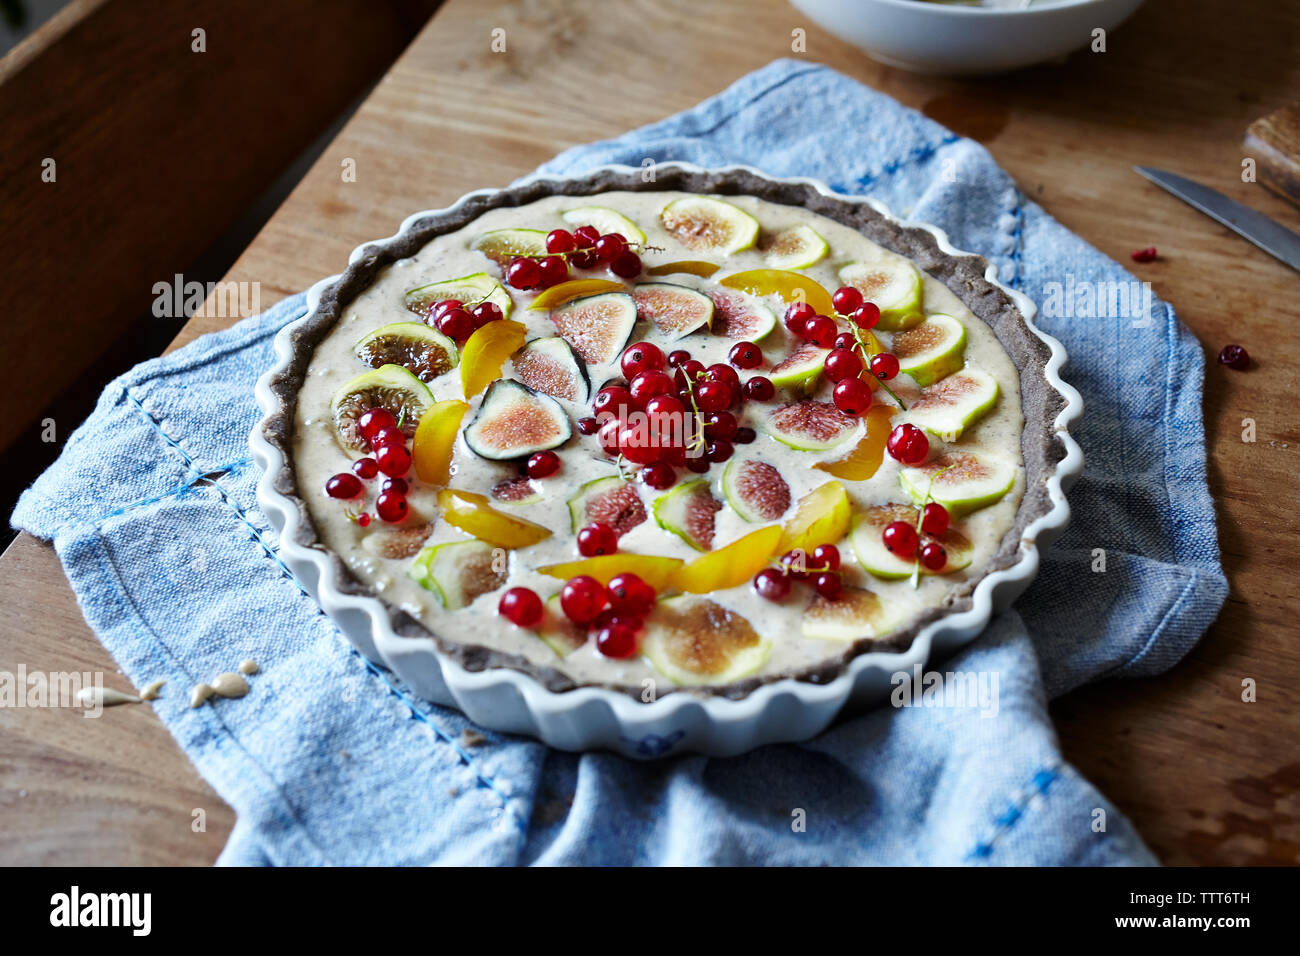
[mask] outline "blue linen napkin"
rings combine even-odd
[[[261,315],[134,369],[110,385],[55,465],[22,496],[12,524],[53,541],[91,626],[135,684],[169,679],[154,708],[205,778],[237,810],[238,822],[220,861],[227,864],[423,863],[1150,864],[1155,859],[1116,808],[1061,758],[1045,701],[1091,680],[1158,673],[1180,660],[1212,621],[1226,595],[1205,471],[1201,350],[1167,304],[1154,301],[1149,322],[1058,307],[1038,319],[1071,353],[1067,377],[1085,396],[1086,417],[1074,427],[1088,464],[1072,494],[1072,528],[1046,554],[1036,584],[974,644],[935,669],[998,679],[996,707],[889,706],[841,722],[808,744],[771,746],[730,760],[687,755],[641,764],[608,754],[566,755],[525,739],[476,733],[459,713],[414,700],[400,683],[358,656],[280,562],[275,533],[257,508],[246,436],[257,417],[251,388],[270,363],[273,334],[305,311],[301,294]],[[686,113],[607,142],[569,150],[544,170],[572,174],[602,163],[679,159],[706,165],[745,161],[775,175],[811,175],[844,192],[877,196],[897,213],[946,228],[955,246],[988,255],[1007,282],[1043,304],[1059,282],[1074,291],[1132,277],[1029,202],[983,148],[825,67],[779,60]],[[185,689],[249,657],[263,666],[246,698],[190,710]]]

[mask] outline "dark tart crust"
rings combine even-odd
[[[321,297],[316,313],[292,334],[293,358],[269,384],[278,404],[263,426],[264,438],[282,453],[287,464],[274,478],[274,488],[293,502],[300,515],[296,542],[327,554],[336,587],[342,593],[372,597],[384,604],[396,633],[410,639],[435,641],[440,651],[471,671],[505,667],[529,674],[551,691],[562,692],[586,685],[615,690],[640,700],[640,687],[577,681],[560,671],[485,646],[459,643],[434,634],[411,616],[383,600],[349,571],[341,559],[321,544],[305,503],[299,495],[292,455],[294,419],[297,396],[316,346],[328,335],[348,303],[369,286],[383,267],[411,256],[435,237],[459,229],[492,208],[521,206],[554,195],[588,196],[609,191],[676,191],[724,195],[750,195],[774,203],[800,207],[856,229],[873,242],[912,259],[918,267],[945,284],[994,334],[1019,370],[1024,427],[1020,444],[1026,473],[1026,489],[1013,524],[982,573],[954,589],[942,605],[925,612],[909,626],[880,639],[862,639],[848,646],[843,653],[809,668],[751,678],[723,686],[691,688],[692,692],[738,699],[767,683],[788,678],[826,684],[842,674],[854,658],[871,650],[905,650],[923,627],[950,613],[970,609],[974,587],[990,573],[1015,564],[1025,527],[1052,509],[1046,481],[1067,451],[1053,423],[1067,403],[1044,377],[1050,349],[1027,328],[1024,317],[1009,296],[983,278],[989,264],[981,255],[951,256],[940,250],[934,236],[924,229],[903,227],[883,217],[868,205],[825,196],[809,185],[777,182],[744,171],[694,172],[667,165],[658,167],[656,182],[643,182],[641,172],[599,171],[585,178],[535,181],[472,198],[456,209],[420,219],[405,236],[366,246],[363,254]]]

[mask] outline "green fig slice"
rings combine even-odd
[[[660,221],[664,229],[685,247],[696,253],[713,253],[729,255],[751,248],[756,244],[760,227],[756,219],[733,204],[706,196],[691,196],[669,202],[660,212]]]
[[[805,451],[822,451],[837,447],[856,435],[859,429],[860,419],[845,414],[830,403],[811,400],[805,400],[777,406],[760,425],[770,436],[792,448]]]
[[[642,653],[658,671],[679,685],[691,686],[728,684],[757,672],[766,661],[771,650],[771,642],[762,638],[745,618],[706,598],[691,595],[660,600],[646,620],[646,630],[642,643]]]
[[[497,501],[511,505],[524,505],[531,504],[541,501],[544,497],[533,480],[525,476],[522,476],[503,480],[494,485],[489,492],[490,497]]]
[[[581,206],[566,211],[561,215],[565,222],[575,228],[585,225],[590,225],[603,235],[608,234],[618,234],[630,243],[643,244],[647,241],[645,234],[637,224],[622,214],[610,208],[601,206]]]
[[[834,599],[815,594],[800,620],[802,636],[809,639],[850,642],[866,638],[878,638],[888,633],[897,624],[897,615],[890,612],[877,595],[868,590],[855,587],[844,587]]]
[[[550,317],[560,335],[571,345],[580,358],[590,366],[608,364],[618,357],[631,336],[637,317],[637,304],[629,294],[617,292],[609,292],[575,299],[552,310]]]
[[[935,571],[929,570],[919,564],[915,557],[904,559],[890,552],[883,543],[883,531],[892,521],[904,521],[915,526],[918,519],[918,508],[905,504],[891,504],[869,507],[855,516],[850,534],[850,543],[859,563],[868,573],[883,579],[902,579],[910,577],[917,570],[926,575],[947,574],[969,566],[973,553],[973,543],[952,526],[936,539],[945,549],[948,560],[945,566]]]
[[[657,499],[653,505],[654,516],[659,526],[674,533],[697,551],[708,551],[712,549],[715,527],[716,514],[723,506],[711,495],[708,478],[701,478],[682,483]]]
[[[541,230],[525,228],[508,228],[488,231],[477,236],[471,241],[469,248],[481,252],[503,269],[507,267],[512,259],[518,256],[545,256],[547,252],[545,241],[546,233]]]
[[[508,564],[504,552],[480,540],[467,540],[428,546],[423,549],[408,570],[408,576],[435,595],[446,610],[456,610],[466,607],[478,596],[498,589],[507,582]]]
[[[776,387],[801,388],[808,392],[814,390],[823,371],[825,359],[831,350],[822,348],[811,342],[803,342],[794,348],[786,358],[772,368],[768,376]]]
[[[474,418],[464,430],[463,436],[469,448],[482,458],[497,461],[520,458],[561,445],[571,437],[572,432],[569,416],[554,398],[539,393],[516,381],[501,379],[490,385]]]
[[[997,455],[969,450],[952,449],[921,466],[900,468],[899,481],[904,491],[919,504],[929,498],[943,505],[955,517],[992,505],[1006,495],[1014,485],[1018,469],[1013,463]]]
[[[727,338],[758,343],[776,327],[777,317],[773,310],[757,298],[742,292],[715,288],[710,293],[714,306],[712,319],[709,324],[711,333]]]
[[[354,351],[359,360],[372,368],[393,364],[402,366],[422,381],[427,383],[456,367],[459,361],[459,352],[454,341],[442,333],[419,322],[399,322],[383,326],[364,336],[356,345]]]
[[[778,232],[766,237],[760,243],[760,248],[765,254],[769,269],[795,270],[808,268],[824,258],[829,253],[829,247],[824,238],[808,225],[798,225]]]
[[[881,248],[872,258],[846,265],[838,271],[840,281],[859,290],[867,301],[875,303],[881,310],[879,328],[888,331],[897,331],[920,323],[925,318],[920,310],[923,287],[923,277],[910,260]]]
[[[513,358],[514,375],[516,379],[534,390],[552,397],[578,403],[586,403],[590,392],[590,383],[585,364],[567,340],[560,336],[551,336],[532,340]]]
[[[907,421],[934,433],[945,441],[956,441],[970,425],[993,408],[999,398],[999,386],[994,377],[980,370],[968,368],[950,375],[923,390],[907,409]]]
[[[634,484],[616,475],[592,480],[583,484],[567,502],[570,511],[572,532],[576,533],[585,526],[599,522],[608,526],[620,537],[645,521],[648,515]]]
[[[754,459],[740,459],[732,457],[722,474],[721,487],[728,502],[741,518],[750,523],[775,521],[784,515],[791,503],[791,492],[788,484],[777,469],[768,463]]]
[[[433,529],[430,523],[408,523],[398,526],[383,528],[372,528],[362,539],[362,548],[373,555],[388,559],[405,559],[413,557],[421,550],[424,542],[430,535]]]
[[[587,642],[587,630],[584,626],[576,624],[565,615],[560,604],[560,596],[557,592],[544,602],[543,618],[536,628],[537,636],[543,641],[560,657],[566,657]]]
[[[668,339],[677,339],[709,323],[714,313],[714,302],[710,297],[694,289],[671,283],[641,283],[633,287],[631,294],[636,304],[638,316],[651,323]]]
[[[890,349],[898,359],[901,372],[908,375],[923,388],[961,369],[964,364],[964,353],[966,342],[966,329],[956,318],[945,314],[932,314],[921,324],[894,334]]]
[[[427,316],[439,301],[451,299],[458,300],[467,305],[484,301],[492,302],[501,308],[503,318],[508,318],[513,308],[513,301],[507,291],[496,279],[484,272],[480,272],[457,278],[437,281],[405,292],[404,301],[407,309],[420,316]]]
[[[434,397],[426,385],[401,365],[389,364],[362,374],[341,386],[331,399],[331,414],[337,439],[345,448],[355,451],[367,451],[369,446],[358,430],[357,419],[370,408],[385,408],[397,418],[403,432],[408,438],[413,436],[420,419],[434,402]]]

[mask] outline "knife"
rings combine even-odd
[[[1300,272],[1300,234],[1286,228],[1265,215],[1201,184],[1169,172],[1148,167],[1134,166],[1136,172],[1238,234],[1266,252]]]

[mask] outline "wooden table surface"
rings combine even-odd
[[[1300,863],[1300,617],[1293,574],[1300,559],[1296,477],[1300,432],[1297,428],[1297,274],[1135,176],[1133,163],[1177,169],[1300,229],[1298,210],[1240,178],[1242,133],[1251,120],[1300,97],[1300,7],[1263,0],[1237,4],[1229,15],[1215,0],[1153,0],[1109,37],[1108,50],[1009,77],[966,81],[916,76],[879,65],[817,28],[782,0],[492,3],[450,0],[411,45],[226,277],[261,284],[263,307],[340,269],[357,243],[390,234],[410,211],[447,204],[469,189],[505,184],[568,146],[611,136],[689,107],[774,58],[791,56],[824,62],[984,143],[1027,192],[1059,220],[1118,261],[1138,247],[1159,246],[1161,261],[1133,269],[1175,306],[1212,358],[1229,340],[1243,343],[1259,361],[1246,375],[1210,364],[1205,385],[1209,472],[1231,592],[1224,614],[1189,658],[1161,678],[1100,684],[1070,695],[1053,706],[1067,757],[1129,815],[1160,859],[1172,864]],[[94,722],[63,710],[0,709],[0,863],[206,863],[216,857],[234,815],[203,782],[147,707],[123,707]],[[21,535],[0,560],[0,670],[116,670],[85,624],[50,546]],[[228,320],[191,320],[176,340],[180,345]],[[191,810],[207,808],[207,832],[191,833]],[[807,52],[791,53],[792,30],[806,29]],[[1242,419],[1255,419],[1259,440],[1242,442]],[[1257,682],[1257,702],[1240,700],[1244,677]],[[493,28],[505,29],[507,52],[491,52]],[[345,160],[355,160],[356,182],[344,182],[339,172]]]

